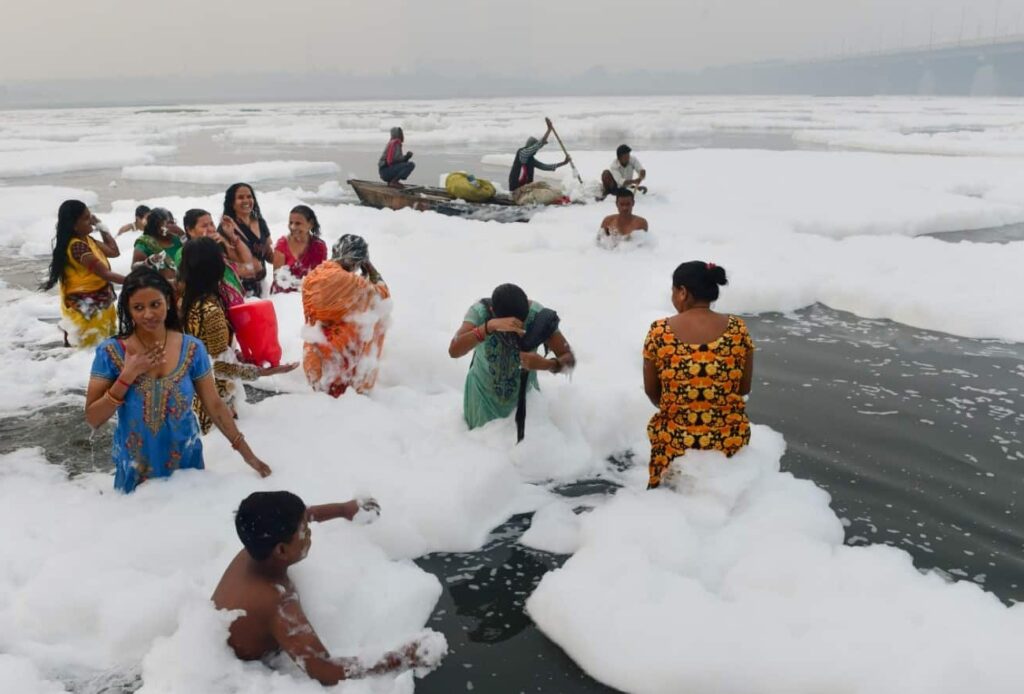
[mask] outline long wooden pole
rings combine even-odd
[[[583,180],[578,170],[573,161],[571,156],[566,149],[561,139],[553,125],[550,119],[547,119],[552,131],[562,150],[569,162],[580,184],[583,184]]]

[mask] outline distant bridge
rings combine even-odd
[[[895,51],[862,53],[802,61],[774,61],[709,68],[699,73],[698,80],[711,91],[737,93],[803,93],[823,95],[860,95],[893,94],[1003,96],[1024,96],[1024,35],[974,41],[938,44]]]

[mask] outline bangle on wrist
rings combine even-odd
[[[106,398],[117,407],[119,407],[124,404],[124,400],[116,397],[111,393],[109,388],[104,392],[104,397]]]
[[[126,391],[131,388],[131,383],[122,379],[119,375],[115,383],[118,384],[122,385],[125,387]]]
[[[231,446],[234,450],[238,450],[239,447],[244,440],[244,435],[240,430],[236,435],[230,442]]]
[[[486,320],[483,326],[485,336],[490,334],[489,327],[489,322],[490,318]]]
[[[558,373],[562,370],[563,366],[562,362],[556,357],[554,359],[554,364],[551,369],[550,368],[551,373]]]

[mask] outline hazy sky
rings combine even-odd
[[[107,78],[174,74],[207,75],[230,73],[338,70],[367,74],[434,68],[464,75],[484,72],[520,76],[566,76],[600,65],[610,69],[689,69],[709,65],[777,58],[797,58],[987,36],[1024,33],[1024,0],[618,0],[504,0],[237,0],[90,0],[2,0],[4,7],[0,29],[0,80]]]

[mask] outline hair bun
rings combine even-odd
[[[728,284],[726,272],[724,268],[713,263],[707,263],[708,278],[718,286],[723,286]]]

